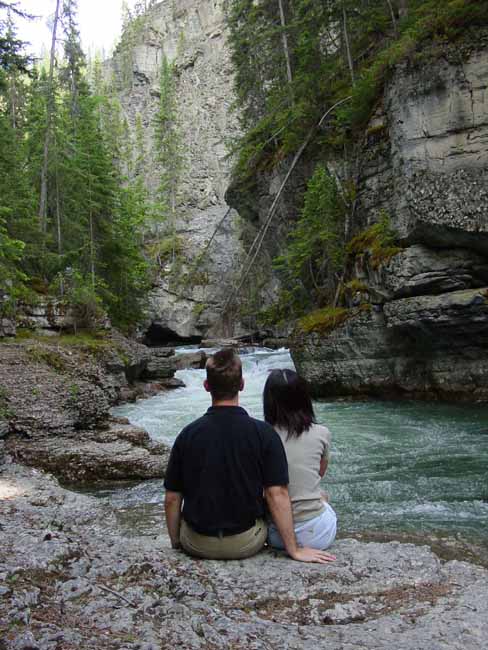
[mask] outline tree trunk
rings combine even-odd
[[[280,13],[280,18],[282,29],[282,39],[283,49],[286,63],[287,77],[290,88],[293,80],[290,56],[289,52],[288,39],[286,31],[286,23],[284,9],[283,4],[283,0],[278,0],[279,9]]]
[[[61,257],[63,251],[62,240],[61,215],[60,206],[59,183],[57,165],[56,163],[56,213],[57,235],[58,253]],[[60,293],[61,297],[64,297],[64,276],[60,273]]]
[[[93,215],[90,209],[89,223],[90,229],[90,267],[91,281],[93,290],[95,290],[96,285],[95,264],[95,253],[94,234],[94,230]]]
[[[176,188],[172,187],[171,192],[171,225],[170,223],[172,242],[172,271],[174,270],[174,266],[176,257],[176,219],[175,215],[176,209],[176,194],[175,189]]]
[[[10,93],[11,115],[12,127],[15,131],[17,128],[17,91],[15,73],[16,72],[12,71],[10,79]]]
[[[396,36],[398,36],[397,22],[396,20],[395,13],[391,0],[387,0],[387,2],[390,12],[392,20],[393,27],[395,35]]]
[[[399,14],[401,18],[407,16],[408,14],[408,0],[399,0]]]
[[[42,232],[45,233],[47,228],[47,183],[49,156],[52,122],[54,110],[54,98],[53,87],[56,39],[56,34],[59,20],[60,6],[60,0],[56,0],[56,6],[53,27],[48,80],[47,93],[47,103],[46,126],[43,154],[43,162],[41,172],[41,186],[39,210],[39,216]]]
[[[343,31],[344,41],[349,69],[350,71],[352,83],[353,87],[355,84],[355,78],[353,61],[351,53],[349,37],[348,29],[347,16],[345,6],[343,1],[342,5],[343,23]]]

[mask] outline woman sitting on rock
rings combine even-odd
[[[272,425],[282,439],[285,448],[289,470],[289,493],[292,504],[294,527],[298,545],[324,550],[332,544],[336,535],[336,514],[327,501],[327,497],[320,489],[320,481],[327,469],[330,452],[330,432],[326,427],[316,424],[312,402],[306,381],[295,372],[289,369],[272,371],[266,381],[263,397],[264,415],[266,422]],[[282,538],[271,521],[268,532],[268,543],[279,550],[284,548]]]

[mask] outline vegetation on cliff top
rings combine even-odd
[[[405,59],[414,60],[425,43],[444,44],[466,35],[467,31],[488,24],[488,3],[463,0],[324,0],[228,0],[227,14],[233,63],[236,71],[237,104],[244,135],[235,146],[240,154],[236,174],[244,176],[278,163],[287,155],[296,151],[313,125],[317,124],[325,109],[351,95],[351,101],[337,109],[334,118],[320,133],[314,142],[316,146],[336,150],[353,141],[353,134],[365,127],[385,81],[397,63]]]
[[[281,171],[307,147],[308,158],[318,162],[307,188],[295,226],[275,264],[281,276],[283,290],[277,303],[261,314],[261,322],[267,326],[325,305],[337,306],[341,296],[340,287],[349,281],[346,265],[357,255],[366,253],[372,268],[377,268],[399,251],[390,228],[385,225],[384,215],[378,215],[378,223],[353,238],[360,154],[366,128],[391,72],[402,61],[417,62],[423,55],[423,51],[451,43],[472,30],[488,24],[488,3],[477,3],[470,0],[354,0],[228,0],[227,14],[233,63],[236,71],[236,94],[243,135],[236,143],[235,189],[245,203],[254,190],[256,176],[281,164]],[[321,120],[331,110],[326,121]]]

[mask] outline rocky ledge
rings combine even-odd
[[[293,343],[292,354],[298,370],[310,381],[316,397],[325,397],[349,395],[359,397],[366,396],[395,398],[399,397],[488,402],[488,289],[455,291],[446,294],[409,297],[363,308],[353,308],[343,312],[344,322],[326,333],[315,332],[298,336]]]
[[[94,650],[160,650],[180,647],[191,650],[218,649],[314,650],[318,648],[376,650],[433,648],[479,650],[488,636],[488,569],[457,560],[443,561],[428,547],[396,543],[365,543],[343,538],[333,546],[338,561],[326,566],[297,564],[281,554],[265,551],[250,560],[232,562],[196,561],[170,549],[163,521],[145,536],[132,529],[130,538],[118,525],[116,513],[101,500],[62,490],[54,480],[39,472],[13,465],[5,465],[0,474],[0,511],[2,534],[0,553],[0,647],[5,650],[73,650],[83,648]]]
[[[0,467],[5,453],[17,461],[52,472],[63,481],[74,482],[159,478],[164,477],[169,448],[151,440],[147,432],[123,420],[110,418],[109,408],[118,401],[154,393],[168,387],[182,385],[173,376],[176,370],[176,358],[172,350],[154,352],[113,332],[99,339],[33,339],[0,343]]]
[[[488,152],[488,115],[486,102],[488,59],[487,43],[481,38],[478,46],[468,47],[465,58],[448,48],[445,56],[433,58],[421,66],[406,63],[396,69],[385,89],[383,99],[367,131],[360,159],[359,183],[344,288],[348,313],[340,313],[336,326],[298,337],[292,348],[297,368],[313,383],[315,395],[370,395],[382,397],[404,396],[431,399],[488,401],[488,214],[487,206]],[[385,228],[378,230],[382,218]]]

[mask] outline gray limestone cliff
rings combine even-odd
[[[428,397],[488,401],[488,105],[486,101],[488,86],[488,50],[481,45],[478,50],[432,61],[422,67],[401,66],[386,89],[382,106],[371,123],[363,153],[358,209],[353,229],[355,233],[371,225],[382,211],[388,214],[401,246],[400,252],[378,264],[367,249],[355,258],[351,274],[360,289],[349,301],[350,313],[343,323],[325,335],[314,333],[297,336],[293,353],[298,369],[311,380],[316,395],[359,395]],[[364,309],[355,309],[362,302]]]
[[[481,33],[479,43],[449,48],[419,63],[404,63],[392,76],[363,140],[357,206],[348,236],[363,232],[386,212],[402,250],[377,265],[367,249],[350,264],[347,280],[355,280],[363,288],[349,299],[350,314],[344,323],[326,335],[297,336],[292,351],[298,369],[312,381],[316,395],[398,395],[487,400],[488,354],[487,350],[488,224],[487,200],[488,128],[487,90],[488,68],[487,42]],[[247,313],[235,313],[227,324],[222,318],[222,305],[239,276],[246,248],[265,219],[290,164],[286,159],[273,170],[262,171],[245,189],[233,181],[227,143],[238,134],[237,118],[233,110],[233,74],[226,37],[223,0],[156,3],[146,15],[131,52],[129,65],[119,51],[109,65],[117,78],[128,76],[120,96],[133,138],[140,118],[145,138],[147,185],[154,190],[159,180],[154,144],[154,120],[159,98],[159,72],[163,55],[175,63],[179,123],[185,160],[176,232],[183,241],[182,275],[192,280],[174,284],[163,273],[151,294],[144,329],[151,344],[177,339],[198,340],[206,336],[234,335],[253,330],[253,314],[274,300],[278,286],[270,261],[280,253],[301,206],[306,183],[321,152],[305,156],[295,170],[279,202],[277,214],[266,237],[255,276],[247,281],[237,303],[247,305]],[[355,311],[361,302],[369,308]]]
[[[153,6],[144,17],[128,57],[121,51],[116,52],[108,68],[123,88],[120,95],[123,112],[128,121],[131,137],[135,139],[137,120],[142,125],[144,134],[145,160],[144,176],[147,187],[154,192],[160,182],[154,133],[154,120],[158,109],[160,68],[164,57],[175,65],[178,130],[183,154],[183,165],[177,209],[176,233],[182,243],[181,281],[166,278],[163,269],[158,284],[151,293],[145,326],[150,342],[162,342],[179,339],[198,339],[221,332],[220,307],[235,277],[242,254],[241,221],[236,211],[230,209],[225,200],[232,164],[228,154],[228,140],[238,134],[237,118],[231,109],[233,98],[233,76],[225,33],[223,0],[179,0],[178,2],[164,1]],[[220,222],[222,222],[206,254],[201,256]]]

